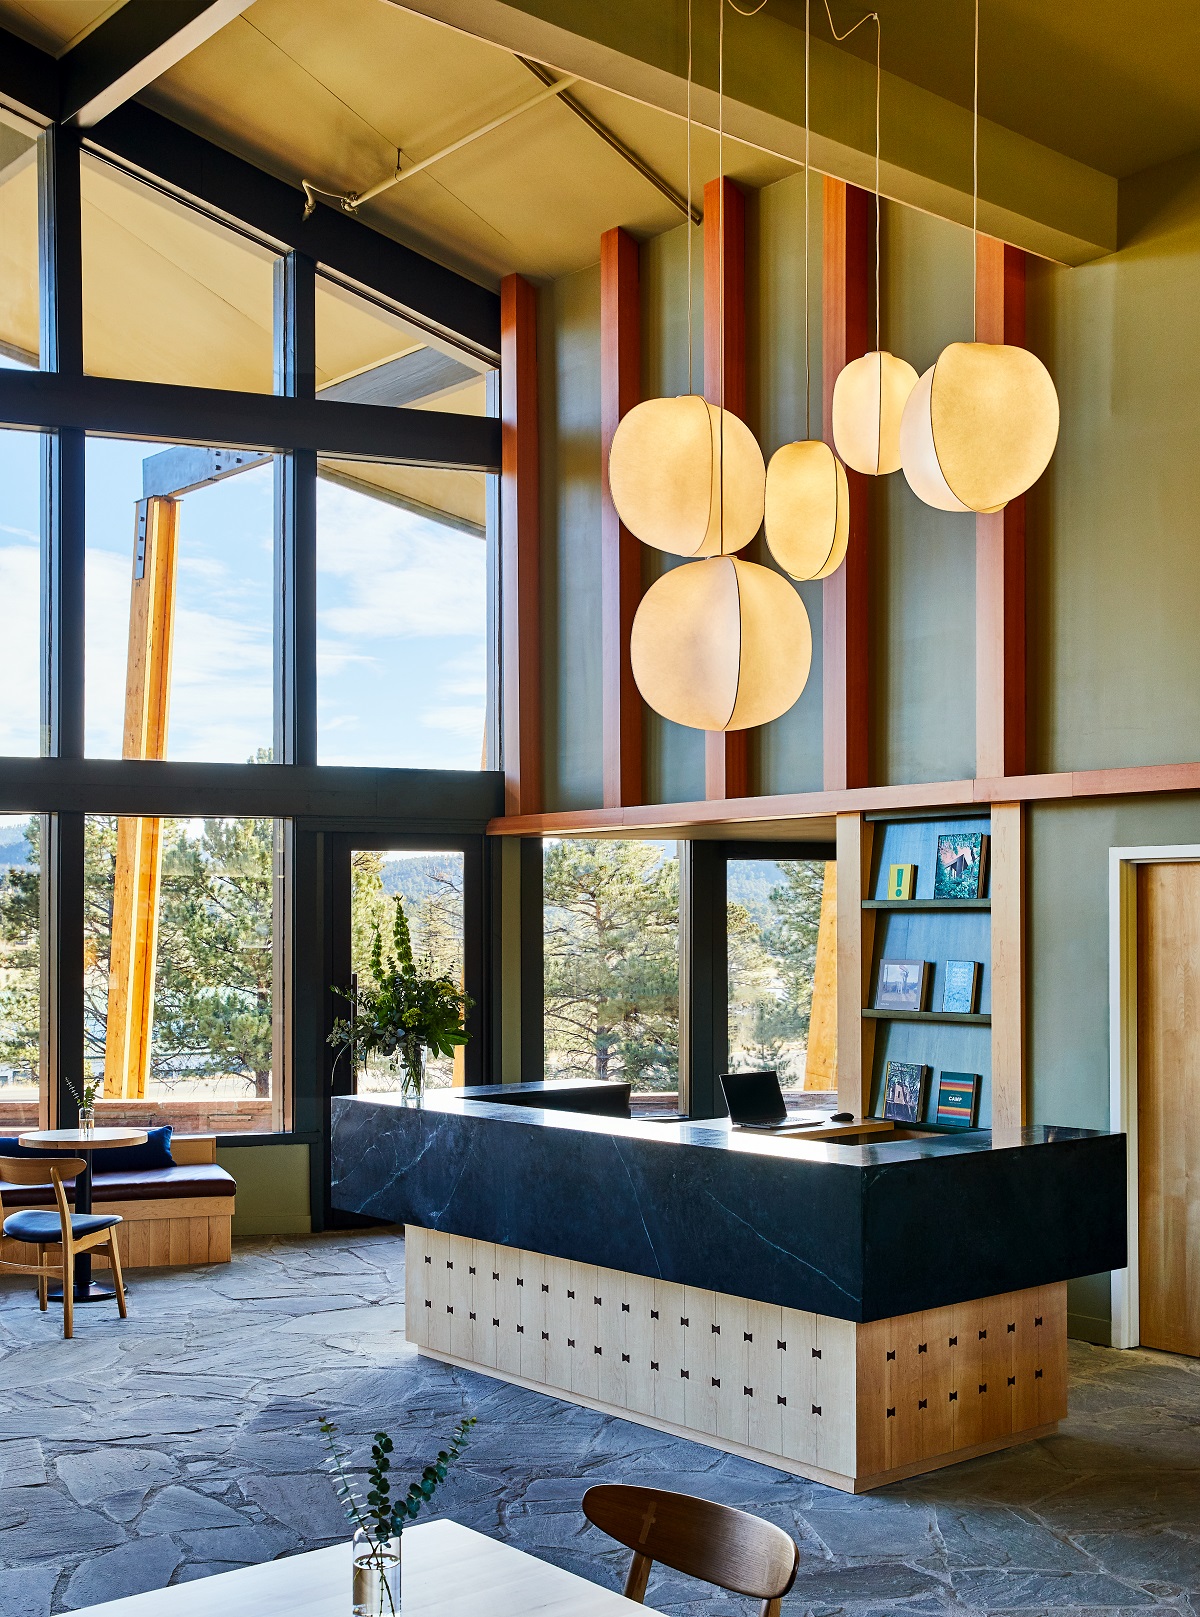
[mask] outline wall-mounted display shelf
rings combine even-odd
[[[865,1008],[862,1015],[866,1018],[880,1021],[899,1022],[930,1022],[966,1025],[991,1026],[991,1013],[963,1013],[932,1011],[917,1011]]]
[[[863,909],[925,912],[938,911],[969,911],[990,910],[991,902],[989,898],[968,900],[960,899],[916,899],[906,900],[884,899],[868,899],[863,901]]]

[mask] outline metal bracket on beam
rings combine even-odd
[[[201,487],[221,481],[233,475],[270,462],[271,455],[253,451],[185,446],[171,447],[143,460],[143,500],[139,505],[139,555],[144,544],[145,515],[143,502],[150,497],[178,497]]]

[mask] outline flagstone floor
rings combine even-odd
[[[1200,1614],[1200,1362],[1071,1344],[1071,1417],[1058,1437],[856,1499],[684,1441],[418,1358],[403,1340],[403,1242],[391,1231],[236,1244],[233,1264],[204,1270],[135,1272],[127,1323],[108,1305],[78,1310],[77,1338],[64,1344],[56,1314],[40,1316],[27,1281],[0,1283],[0,1614],[39,1617],[330,1543],[347,1532],[322,1465],[317,1415],[328,1412],[357,1450],[378,1425],[392,1430],[400,1468],[421,1466],[467,1411],[480,1419],[469,1455],[439,1501],[453,1518],[616,1587],[627,1557],[583,1521],[578,1504],[587,1486],[599,1480],[636,1480],[705,1495],[767,1515],[797,1537],[803,1566],[785,1616],[894,1613]],[[753,1608],[680,1577],[655,1575],[647,1602],[681,1617],[714,1617]]]

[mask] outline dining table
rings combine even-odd
[[[75,1178],[73,1201],[75,1214],[89,1214],[92,1210],[92,1153],[96,1150],[130,1147],[146,1143],[148,1136],[144,1129],[118,1127],[95,1127],[88,1129],[78,1128],[34,1130],[23,1131],[18,1137],[20,1145],[30,1149],[80,1158],[85,1164],[83,1172]],[[74,1271],[74,1300],[78,1303],[111,1300],[115,1294],[113,1286],[92,1280],[92,1253],[86,1250],[76,1256]],[[61,1286],[50,1287],[48,1295],[51,1300],[61,1300]]]
[[[442,1519],[405,1529],[402,1539],[401,1609],[404,1617],[530,1617],[627,1617],[652,1611],[613,1591],[450,1520]],[[248,1617],[348,1617],[351,1610],[351,1546],[349,1542],[121,1598],[83,1609],[76,1617]]]

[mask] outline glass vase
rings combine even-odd
[[[420,1100],[424,1091],[426,1051],[423,1043],[414,1040],[405,1042],[401,1047],[400,1054],[402,1073],[402,1094]]]
[[[95,1125],[95,1112],[93,1107],[82,1106],[78,1110],[78,1129],[87,1135],[93,1133]]]
[[[401,1537],[396,1537],[377,1543],[360,1527],[354,1534],[352,1544],[352,1617],[392,1617],[401,1610]]]

